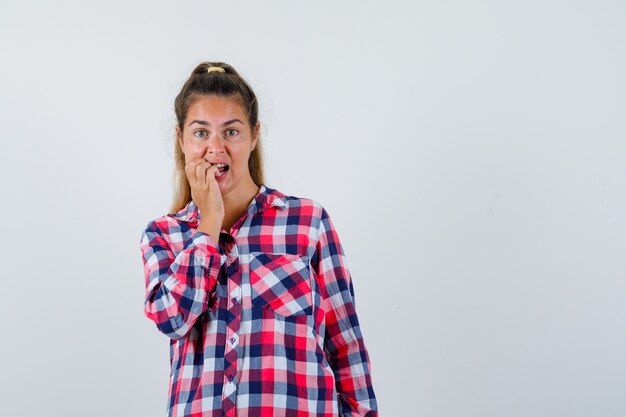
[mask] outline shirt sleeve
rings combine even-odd
[[[203,232],[194,230],[191,235],[184,243],[183,250],[175,255],[170,247],[168,235],[159,228],[156,222],[151,221],[141,235],[140,247],[144,268],[146,290],[144,304],[144,312],[147,318],[153,321],[161,332],[173,339],[180,339],[185,337],[199,316],[209,309],[214,311],[217,307],[216,287],[221,261],[221,256],[211,236]]]
[[[325,355],[334,372],[338,397],[340,415],[344,417],[354,417],[359,416],[378,417],[377,403],[372,385],[369,358],[360,329],[355,307],[354,292],[350,273],[344,262],[344,252],[333,224],[326,210],[322,209],[320,232],[312,265],[323,287],[329,302],[325,315],[326,333],[324,343]]]

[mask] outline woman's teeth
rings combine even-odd
[[[225,164],[221,163],[217,163],[219,164],[216,164],[218,168],[218,174],[216,175],[220,176],[224,174],[225,172],[229,170],[229,166]]]

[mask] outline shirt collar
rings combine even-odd
[[[287,206],[287,199],[285,195],[279,191],[268,187],[264,184],[261,184],[258,194],[255,197],[251,202],[247,209],[247,214],[250,215],[264,210],[270,207],[277,207],[282,210]],[[176,218],[182,221],[191,222],[195,222],[200,220],[201,216],[195,203],[192,199],[189,203],[175,214],[169,214],[169,216]]]

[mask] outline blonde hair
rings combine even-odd
[[[222,62],[203,62],[194,69],[177,96],[174,103],[176,117],[178,126],[182,135],[187,114],[190,107],[199,97],[212,95],[223,96],[233,96],[238,99],[247,115],[253,133],[258,120],[258,102],[255,94],[249,85],[232,66]],[[183,208],[192,200],[190,185],[185,172],[185,158],[177,136],[175,141],[175,168],[173,180],[174,184],[174,195],[170,213],[174,214]],[[264,182],[262,148],[259,134],[256,144],[249,157],[248,164],[252,179],[257,186],[261,186]],[[217,71],[207,72],[208,67],[218,67],[223,68],[225,72]]]

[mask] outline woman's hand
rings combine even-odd
[[[212,165],[203,158],[198,158],[186,163],[185,170],[191,189],[192,198],[201,213],[201,220],[198,230],[202,231],[211,235],[217,245],[219,241],[219,236],[225,214],[224,205],[219,186],[215,177],[217,175],[218,169],[216,165]]]

